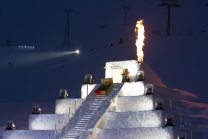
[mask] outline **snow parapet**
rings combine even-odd
[[[97,138],[100,139],[139,139],[137,138],[142,139],[174,139],[173,136],[172,128],[170,127],[166,128],[158,127],[159,128],[153,127],[142,127],[138,128],[125,128],[107,129],[101,129],[97,130]]]
[[[46,139],[51,138],[49,139],[54,139],[54,134],[55,134],[54,130],[6,130],[8,131],[3,131],[3,139]]]
[[[146,95],[142,96],[138,96],[124,97],[119,97],[119,96],[115,98],[115,103],[116,101],[117,110],[115,110],[119,112],[130,111],[143,111],[154,110],[154,99],[152,95]]]
[[[119,93],[119,96],[137,96],[144,95],[144,82],[130,82],[132,83],[125,82],[122,88]]]
[[[82,104],[82,100],[80,99],[74,99],[68,98],[70,99],[60,99],[56,100],[55,114],[70,114],[70,118],[71,117],[75,114],[75,112]]]
[[[107,112],[106,116],[102,120],[101,125],[98,127],[101,128],[128,128],[145,127],[162,127],[163,125],[163,112],[160,110],[156,110],[154,111],[148,111],[134,112],[128,111],[130,112]]]
[[[69,115],[67,114],[36,114],[38,115],[34,114],[31,114],[29,118],[29,130],[49,130],[62,129],[66,124],[67,123],[69,122]]]

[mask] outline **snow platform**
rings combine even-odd
[[[163,111],[159,110],[155,110],[153,111],[149,111],[131,112],[107,112],[101,121],[102,121],[99,127],[100,128],[128,128],[145,127],[162,127],[163,125]]]
[[[144,95],[144,82],[140,81],[141,82],[136,82],[126,83],[128,82],[124,83],[124,84],[120,91],[119,92],[118,96],[137,96]]]
[[[191,134],[190,131],[178,128],[172,127],[164,127],[166,128],[158,127],[141,127],[137,128],[120,128],[104,129],[98,128],[96,131],[96,137],[94,138],[103,139],[177,139],[177,134],[180,132],[186,133],[187,137],[187,139],[200,139],[198,138],[191,138]]]
[[[48,139],[50,135],[50,139],[54,139],[54,134],[55,134],[54,130],[6,130],[8,131],[3,131],[3,139]]]
[[[119,97],[119,96],[115,98],[115,101],[117,108],[116,112],[117,111],[122,111],[120,112],[129,111],[143,111],[154,110],[154,99],[153,95],[144,95],[142,96],[137,96],[123,97]]]
[[[56,129],[62,129],[69,121],[69,115],[67,114],[31,114],[29,117],[29,130],[55,130],[55,125],[56,127]]]
[[[82,105],[82,103],[81,99],[74,99],[68,98],[70,99],[60,99],[56,100],[55,114],[69,114],[70,112],[70,116],[71,118],[73,114],[74,116],[75,111]]]

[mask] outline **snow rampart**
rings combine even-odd
[[[72,117],[75,113],[75,112],[82,104],[82,100],[80,99],[73,99],[70,98],[66,99],[60,99],[56,100],[55,114],[69,114],[70,112],[70,117]]]
[[[107,112],[106,116],[102,120],[101,124],[100,124],[99,128],[127,128],[144,127],[162,127],[163,125],[163,120],[164,122],[163,115],[163,111],[159,110],[154,110],[156,111],[150,111],[132,112]]]
[[[144,127],[141,127],[137,128],[125,128],[107,129],[103,129],[99,128],[97,131],[97,137],[95,138],[102,139],[174,139],[173,136],[173,134],[172,127],[165,128],[159,127],[150,127],[148,128]]]
[[[69,122],[69,115],[67,114],[31,114],[29,117],[29,130],[49,130],[62,129],[66,124],[67,123]]]
[[[130,82],[132,83],[125,82],[123,86],[118,95],[121,96],[137,96],[144,95],[144,82]]]
[[[116,106],[116,111],[122,111],[120,112],[127,111],[143,111],[154,110],[154,99],[153,95],[145,95],[141,96],[137,96],[123,97],[118,96],[115,98],[115,102],[117,107]]]
[[[3,139],[48,139],[50,136],[50,139],[54,139],[54,137],[55,131],[53,130],[6,130],[8,131],[3,131]]]

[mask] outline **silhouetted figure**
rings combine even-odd
[[[163,107],[163,103],[162,102],[158,102],[157,104],[156,102],[156,106],[155,110],[164,110]]]
[[[85,76],[85,80],[84,84],[93,84],[94,82],[93,78],[92,80],[92,75],[90,74],[86,74]]]
[[[15,124],[11,121],[9,121],[6,126],[6,130],[15,130]]]
[[[59,99],[66,99],[68,97],[67,90],[66,89],[62,89],[60,90]]]
[[[166,125],[164,126],[174,126],[173,121],[174,120],[170,117],[169,116],[166,120]]]
[[[127,70],[129,69],[125,69],[124,73],[120,75],[123,75],[123,79],[122,82],[129,82],[130,80],[129,76],[130,72]]]
[[[122,38],[119,39],[119,44],[123,44],[124,42]]]
[[[38,105],[34,105],[33,107],[33,111],[32,114],[41,114],[41,110]]]
[[[152,88],[148,88],[146,94],[147,95],[152,95],[153,93],[153,92]]]
[[[10,62],[9,61],[9,65],[12,70],[13,68],[13,64]]]

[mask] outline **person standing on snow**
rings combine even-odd
[[[129,73],[128,69],[125,69],[124,73],[120,75],[123,75],[123,81],[121,82],[129,82],[130,81],[129,77],[130,71]]]

